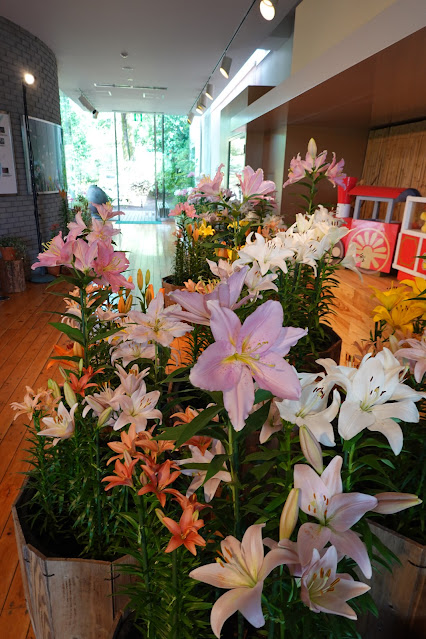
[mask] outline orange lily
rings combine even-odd
[[[143,495],[147,493],[152,492],[156,495],[162,507],[164,507],[166,502],[166,493],[177,495],[177,490],[166,487],[174,482],[181,473],[180,469],[170,473],[171,468],[176,468],[175,464],[170,460],[167,460],[156,470],[146,465],[142,465],[143,472],[150,481],[138,491],[138,495]],[[141,482],[145,479],[143,473],[141,476]]]
[[[136,446],[142,446],[142,440],[146,438],[141,436],[146,435],[146,432],[136,433],[136,427],[133,423],[129,429],[128,433],[122,430],[120,434],[121,442],[110,442],[107,444],[114,452],[118,453],[116,456],[112,457],[108,460],[107,465],[118,459],[124,458],[126,452],[130,457],[140,459],[143,455],[137,452]]]
[[[85,395],[85,389],[92,387],[96,387],[99,385],[95,383],[89,383],[90,379],[95,375],[99,373],[104,371],[103,367],[95,371],[91,365],[87,369],[83,369],[84,373],[79,379],[74,373],[70,373],[69,378],[69,382],[72,389],[75,393],[81,395],[83,398]]]
[[[117,459],[115,463],[115,467],[114,469],[115,475],[107,476],[100,481],[105,482],[111,482],[105,487],[105,491],[106,491],[116,486],[128,486],[133,487],[133,472],[135,465],[138,461],[138,459],[131,460],[130,457],[125,454],[124,459],[125,459],[124,464]]]
[[[196,545],[204,547],[206,544],[205,540],[196,532],[203,526],[205,521],[198,519],[198,511],[194,511],[194,507],[190,506],[185,508],[181,517],[179,523],[167,517],[163,517],[162,522],[168,529],[172,533],[172,537],[169,542],[165,552],[168,553],[183,545],[195,556],[196,554]]]

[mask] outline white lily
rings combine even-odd
[[[60,402],[55,417],[46,417],[41,420],[48,427],[36,433],[39,436],[53,437],[53,447],[61,440],[71,438],[75,430],[74,414],[78,404],[77,402],[72,406],[70,411],[67,410],[62,402]]]
[[[272,273],[262,276],[259,265],[256,262],[247,273],[244,283],[248,289],[249,293],[256,299],[258,298],[261,291],[270,290],[279,291],[276,285],[272,283],[278,276],[277,274],[272,274]]]
[[[148,419],[159,419],[161,424],[162,414],[159,410],[155,408],[160,396],[160,391],[152,391],[146,394],[146,389],[142,387],[130,396],[122,395],[117,398],[117,402],[122,411],[120,415],[113,426],[114,430],[118,430],[128,424],[134,424],[136,428],[137,433],[146,429]]]
[[[154,359],[155,355],[155,345],[146,343],[139,343],[131,340],[126,342],[123,342],[115,348],[111,350],[111,362],[113,363],[118,359],[122,359],[123,366],[127,366],[131,362],[140,358]]]
[[[262,276],[266,275],[269,270],[280,269],[287,274],[287,265],[286,260],[292,259],[293,253],[291,249],[284,247],[282,241],[277,237],[271,240],[266,241],[262,235],[255,233],[255,240],[252,239],[253,233],[247,237],[246,244],[239,252],[239,258],[234,264],[234,266],[241,266],[252,263],[257,262]]]
[[[131,311],[127,314],[130,320],[135,322],[135,326],[131,328],[127,328],[130,338],[136,341],[144,343],[148,341],[153,341],[165,346],[170,346],[175,337],[181,337],[194,328],[185,323],[179,321],[171,317],[175,311],[182,309],[179,305],[174,305],[164,308],[164,297],[162,293],[158,293],[156,297],[150,303],[146,313],[138,311]]]

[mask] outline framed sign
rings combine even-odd
[[[17,194],[17,186],[12,134],[10,120],[10,116],[7,112],[0,111],[0,195]]]
[[[62,132],[61,126],[38,118],[29,117],[29,123],[30,133],[34,162],[34,173],[37,193],[57,193],[61,190],[65,189],[65,163]],[[22,133],[23,131],[24,152],[26,161],[28,188],[31,193],[31,181],[28,152],[28,144],[25,126],[25,122],[23,119]]]

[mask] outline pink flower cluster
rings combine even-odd
[[[47,250],[38,255],[38,262],[34,263],[31,268],[55,266],[66,266],[77,270],[93,278],[94,282],[102,286],[111,286],[113,292],[117,293],[121,287],[133,290],[134,286],[121,273],[127,270],[129,263],[124,252],[114,250],[111,239],[115,235],[119,233],[108,220],[120,212],[113,212],[110,205],[95,205],[102,220],[93,220],[91,228],[87,228],[79,212],[76,217],[76,221],[68,223],[69,232],[64,240],[61,231],[49,244]]]
[[[336,163],[336,153],[332,153],[333,158],[331,163],[326,163],[327,151],[323,151],[317,156],[317,147],[315,141],[311,137],[306,155],[304,160],[301,159],[300,153],[290,161],[290,167],[288,175],[288,180],[284,183],[283,188],[289,185],[299,181],[309,175],[317,176],[323,174],[333,185],[344,186],[343,180],[347,176],[343,173],[344,159]]]
[[[184,214],[186,217],[193,218],[197,217],[196,210],[194,206],[188,202],[184,202],[182,203],[178,203],[172,211],[170,211],[169,216],[175,217]]]

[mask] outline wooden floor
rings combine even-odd
[[[10,509],[19,491],[23,478],[21,474],[27,467],[24,456],[26,430],[24,416],[13,421],[14,412],[10,407],[11,401],[22,401],[26,385],[36,388],[46,385],[48,377],[57,376],[56,367],[46,372],[46,365],[52,352],[53,345],[59,341],[59,333],[48,324],[58,318],[53,312],[61,309],[61,298],[50,294],[45,285],[28,283],[26,292],[11,295],[9,300],[0,302],[0,639],[34,639],[27,612],[19,569]],[[369,314],[374,305],[368,285],[372,284],[383,290],[390,285],[390,279],[366,276],[362,285],[355,274],[346,271],[338,275],[341,283],[338,293],[338,315],[334,322],[335,329],[344,337],[342,360],[350,349],[352,340],[368,336],[371,325]],[[160,277],[170,272],[170,258],[173,242],[171,225],[144,225],[137,227],[123,226],[122,248],[130,249],[131,267],[135,275],[137,268],[150,268],[153,275],[155,289],[159,287]]]

